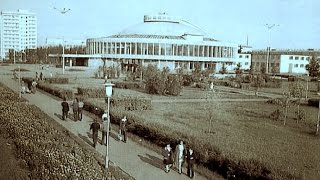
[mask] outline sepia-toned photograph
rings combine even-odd
[[[200,0],[196,1],[182,0],[91,0],[0,0],[0,180],[215,180],[320,180],[320,174],[320,0],[278,0],[260,1],[248,0],[236,1]]]

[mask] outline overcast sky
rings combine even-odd
[[[38,44],[44,44],[46,38],[56,38],[64,36],[69,39],[84,39],[88,37],[100,37],[116,34],[129,27],[135,24],[143,22],[143,16],[146,14],[156,14],[160,12],[165,12],[170,15],[184,17],[182,18],[200,27],[204,30],[213,38],[223,41],[245,44],[248,35],[250,45],[255,49],[266,48],[268,41],[268,31],[265,24],[280,24],[271,29],[271,46],[274,48],[288,48],[292,49],[309,48],[320,48],[320,0],[209,0],[112,0],[15,0],[0,0],[0,11],[15,11],[18,9],[23,9],[28,10],[37,14],[38,22]],[[63,15],[53,7],[60,9],[65,8],[72,9]]]

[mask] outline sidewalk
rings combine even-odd
[[[125,143],[117,141],[113,136],[110,136],[110,150],[109,148],[110,160],[116,165],[122,168],[126,172],[138,180],[177,180],[190,179],[184,174],[180,175],[175,171],[171,170],[169,173],[165,173],[163,169],[162,159],[161,155],[142,146],[137,143],[130,140],[130,139]],[[78,122],[68,119],[65,121],[60,119],[61,113],[61,100],[57,100],[37,90],[36,94],[23,94],[22,96],[30,102],[30,104],[34,104],[47,114],[53,119],[66,128],[75,135],[79,137],[89,144],[92,144],[90,125],[94,120],[83,114],[83,120]],[[0,81],[19,94],[20,89],[19,82],[12,79],[12,75],[2,75]],[[98,143],[96,149],[101,155],[104,155],[107,147]],[[197,180],[204,180],[205,178],[196,173],[194,179]],[[99,133],[99,140],[101,140],[101,133]],[[186,174],[186,168],[182,171]],[[114,135],[117,132],[110,132]]]

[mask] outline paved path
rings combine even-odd
[[[162,156],[159,154],[142,146],[137,143],[130,140],[130,139],[125,143],[120,142],[110,137],[110,160],[120,167],[125,171],[138,180],[164,180],[162,179],[171,180],[175,180],[190,179],[185,175],[181,175],[174,171],[167,173],[163,172]],[[36,105],[53,119],[69,130],[74,134],[78,136],[88,143],[91,143],[92,141],[90,137],[89,125],[92,123],[92,119],[85,115],[83,115],[83,121],[79,122],[75,122],[69,119],[65,121],[60,119],[61,109],[61,101],[51,97],[39,91],[35,94],[27,94],[21,95],[26,99],[32,104]],[[18,81],[14,81],[12,78],[12,75],[1,75],[0,81],[5,84],[16,92],[20,92],[20,87]],[[103,155],[105,152],[106,146],[98,144],[96,150]],[[204,180],[205,178],[196,173],[194,180]],[[183,172],[186,172],[185,168]],[[99,132],[99,137],[101,134]]]

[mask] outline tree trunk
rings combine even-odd
[[[320,98],[319,100],[318,104],[319,102],[319,107],[317,121],[317,127],[316,134],[317,136],[319,132],[319,128],[320,116]]]

